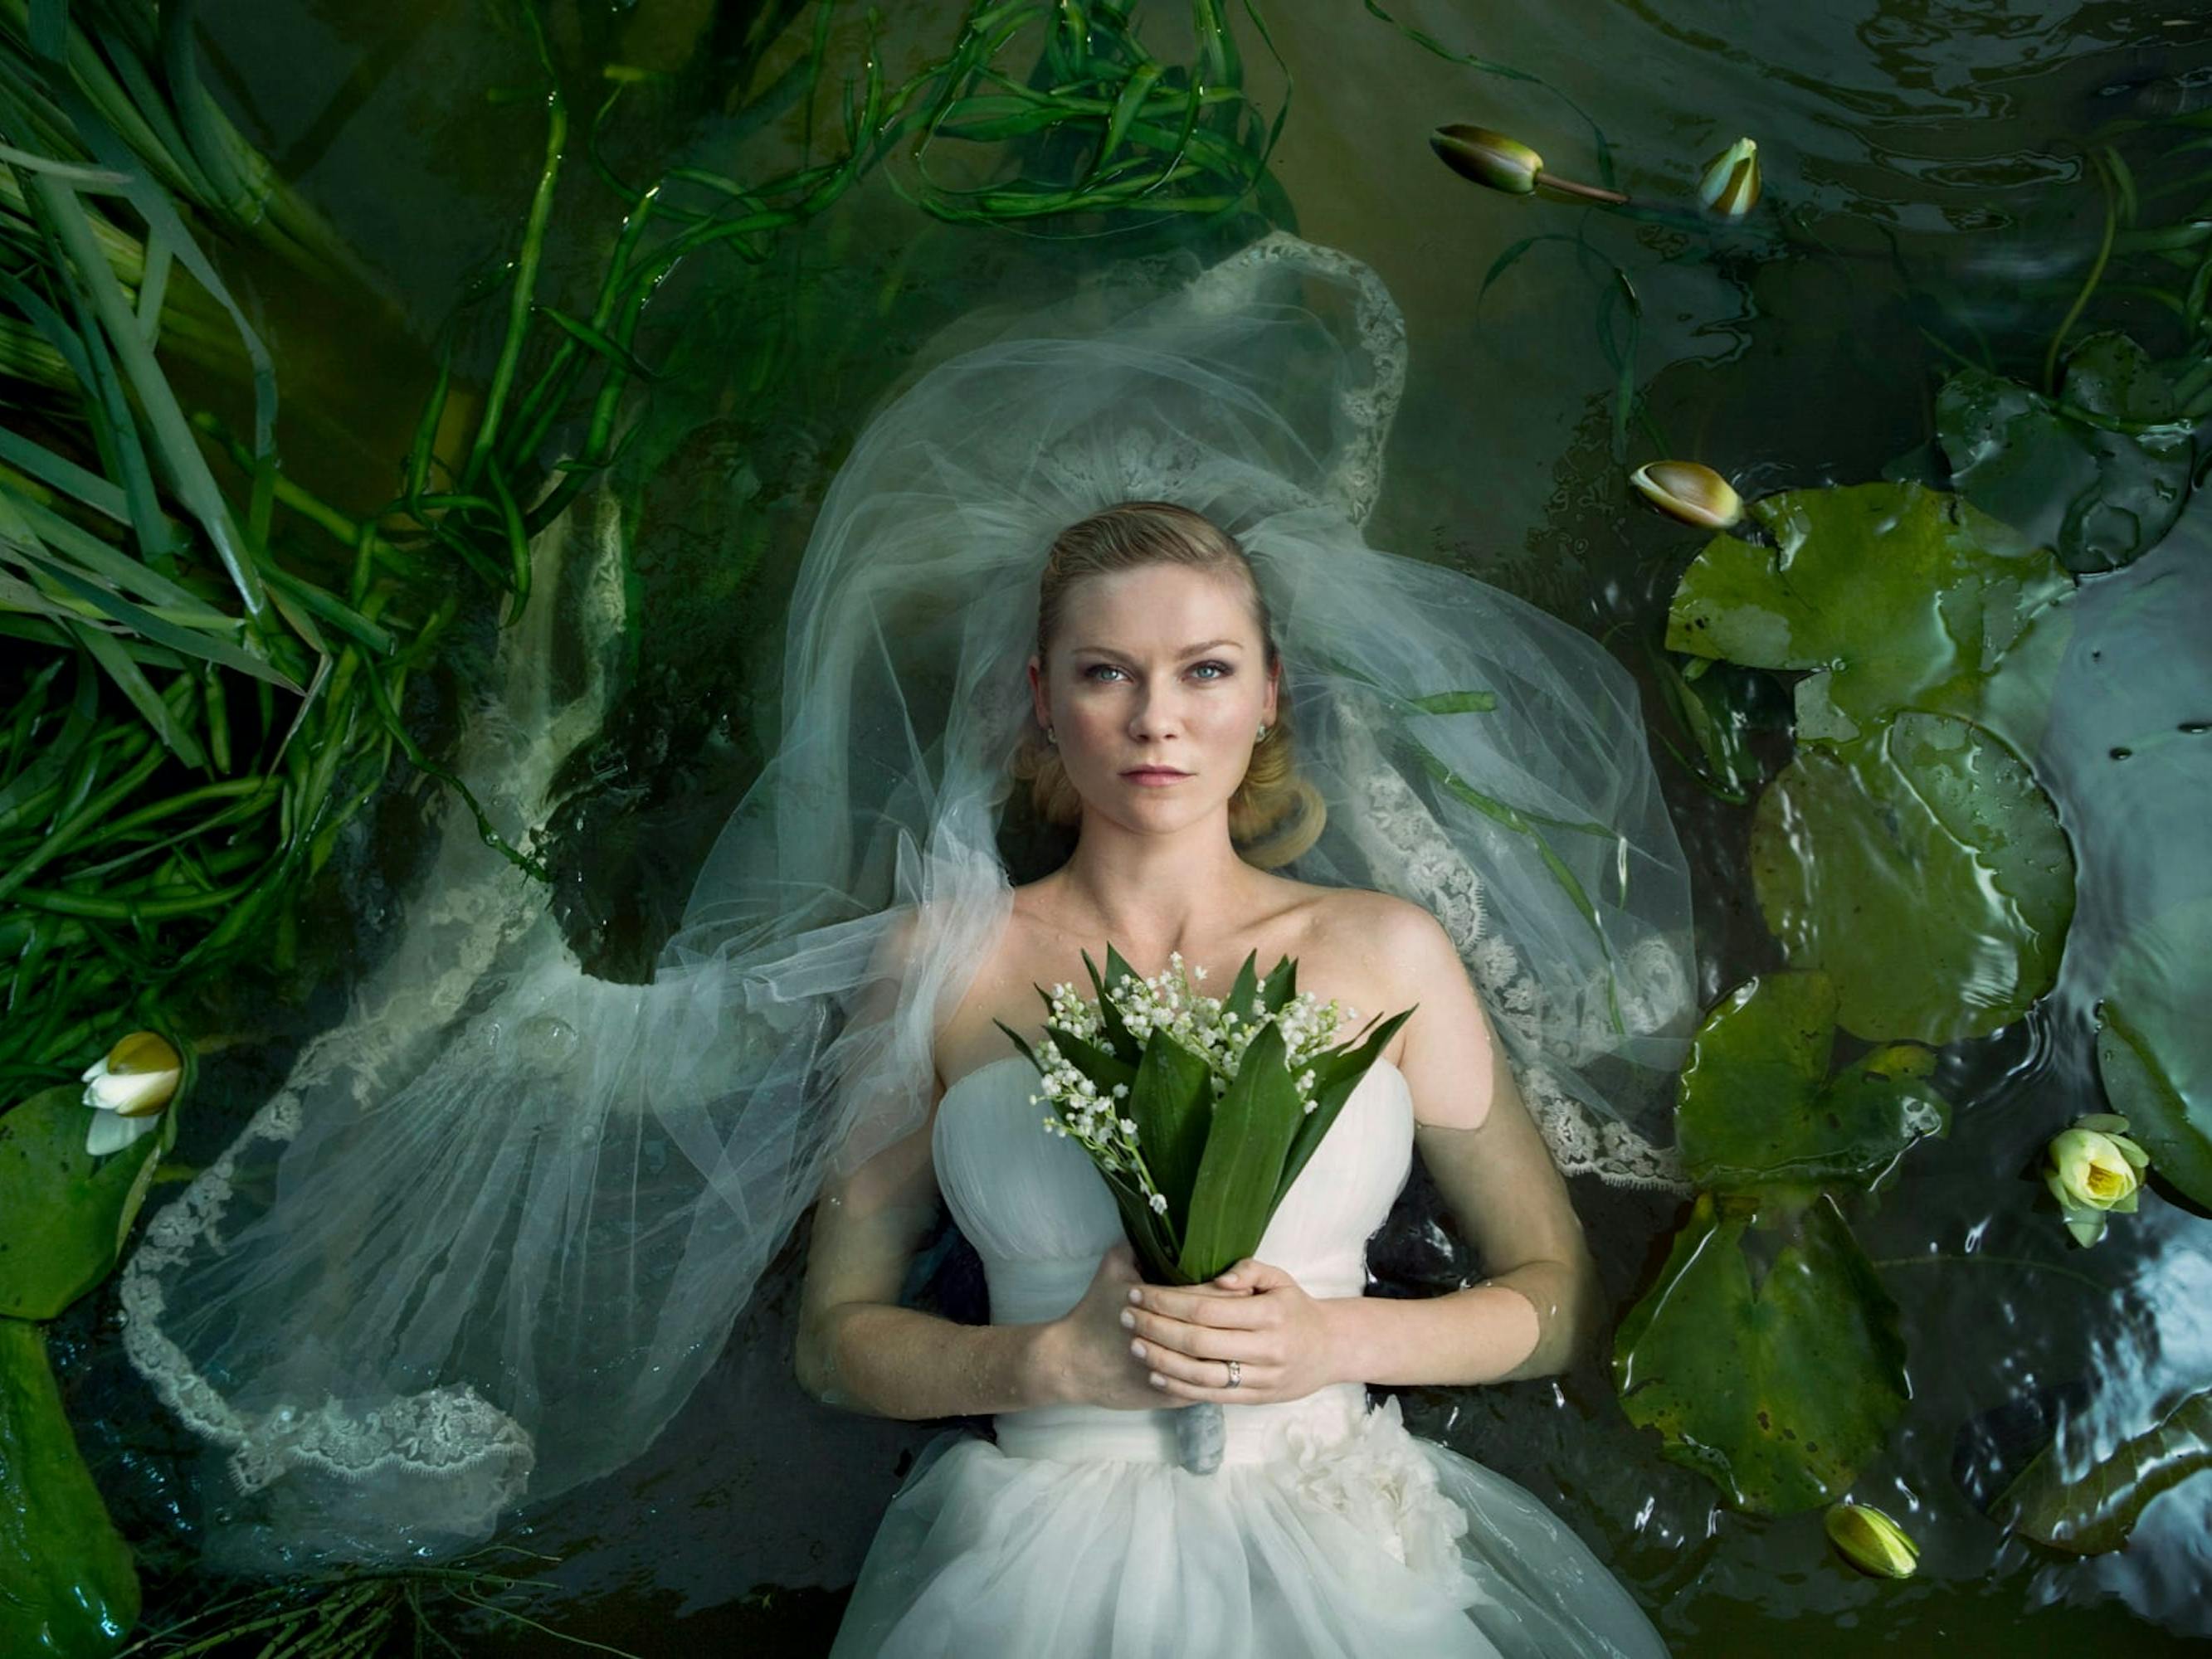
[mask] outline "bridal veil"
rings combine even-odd
[[[1298,763],[1328,808],[1321,838],[1285,874],[1391,891],[1431,908],[1458,942],[1560,1168],[1631,1185],[1678,1185],[1672,1153],[1654,1142],[1695,1014],[1686,866],[1657,791],[1632,678],[1588,635],[1473,576],[1364,544],[1406,359],[1403,321],[1375,273],[1349,256],[1278,231],[1206,267],[1188,253],[1121,262],[1043,311],[969,316],[877,409],[826,494],[805,554],[788,621],[779,743],[717,840],[649,984],[617,984],[585,975],[536,889],[453,811],[429,875],[401,910],[390,948],[227,1151],[153,1218],[121,1280],[129,1357],[222,1466],[208,1489],[207,1547],[240,1565],[387,1559],[443,1553],[488,1537],[504,1511],[621,1467],[651,1442],[701,1378],[823,1178],[921,1125],[932,1099],[933,1037],[1011,914],[1000,823],[1025,723],[1038,570],[1058,530],[1121,499],[1169,499],[1206,514],[1243,544],[1271,599]],[[603,713],[604,673],[564,702],[547,664],[548,597],[617,633],[622,592],[611,514],[574,514],[543,549],[538,611],[508,632],[498,687],[469,725],[457,766],[512,838],[537,831],[555,768]],[[909,910],[927,917],[898,984],[863,1000],[885,927]]]

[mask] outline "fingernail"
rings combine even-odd
[[[1124,1310],[1119,1316],[1121,1323],[1126,1328],[1133,1328],[1136,1323],[1134,1311],[1131,1310]]]
[[[1226,1285],[1234,1285],[1237,1281],[1237,1276],[1233,1273],[1224,1273],[1220,1277],[1220,1282]]]
[[[1140,1288],[1133,1286],[1127,1292],[1128,1300],[1133,1304],[1140,1304],[1142,1299],[1142,1292]]]
[[[1132,1341],[1130,1346],[1132,1354],[1141,1358],[1145,1356],[1146,1349],[1144,1342],[1139,1340]]]
[[[1153,1387],[1164,1388],[1164,1379],[1162,1375],[1156,1372],[1150,1375],[1149,1381]]]

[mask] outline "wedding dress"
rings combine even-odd
[[[1138,1659],[1188,1655],[1196,1659],[1434,1659],[1501,1656],[1507,1659],[1663,1659],[1667,1650],[1636,1603],[1575,1534],[1517,1484],[1404,1427],[1395,1397],[1369,1411],[1364,1383],[1344,1382],[1293,1401],[1225,1406],[1227,1446],[1220,1468],[1199,1475],[1179,1466],[1173,1408],[1126,1410],[1069,1404],[996,1414],[994,1443],[961,1428],[925,1445],[875,1534],[831,1652],[831,1659]],[[931,1137],[939,1187],[956,1221],[984,1262],[993,1323],[1041,1322],[1064,1316],[1081,1297],[1122,1225],[1105,1183],[1079,1145],[1042,1130],[1034,1068],[1018,1054],[969,1072],[943,1094]],[[1288,1272],[1316,1298],[1362,1293],[1365,1246],[1409,1176],[1414,1132],[1411,1091],[1395,1065],[1378,1058],[1277,1209],[1255,1255]]]

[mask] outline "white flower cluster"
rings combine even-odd
[[[1300,993],[1271,1017],[1256,993],[1250,1005],[1241,1011],[1198,992],[1192,981],[1206,978],[1206,968],[1188,969],[1179,951],[1162,974],[1147,978],[1127,973],[1104,992],[1133,1038],[1141,1046],[1155,1030],[1165,1030],[1183,1046],[1207,1060],[1217,1099],[1237,1076],[1245,1049],[1267,1024],[1278,1026],[1305,1111],[1313,1111],[1316,1073],[1306,1063],[1334,1046],[1338,1028],[1356,1019],[1358,1011],[1333,999],[1324,1004],[1310,993]],[[1116,1083],[1106,1096],[1048,1037],[1040,1050],[1047,1062],[1042,1094],[1030,1097],[1032,1104],[1050,1101],[1059,1110],[1043,1120],[1047,1130],[1078,1139],[1107,1172],[1133,1174],[1156,1212],[1165,1212],[1168,1200],[1156,1188],[1138,1144],[1135,1120],[1120,1115],[1129,1086]],[[1104,1044],[1104,1021],[1098,1003],[1079,997],[1072,982],[1054,985],[1049,996],[1051,1024],[1089,1042]]]

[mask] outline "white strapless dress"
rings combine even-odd
[[[1297,1401],[1227,1406],[1225,1461],[1212,1475],[1179,1465],[1173,1409],[1048,1407],[994,1416],[995,1442],[953,1428],[927,1443],[890,1504],[860,1571],[830,1659],[1401,1659],[1601,1656],[1665,1659],[1666,1647],[1634,1600],[1574,1533],[1519,1485],[1404,1427],[1395,1397],[1370,1412],[1364,1383],[1337,1384]],[[986,1269],[994,1323],[1044,1322],[1078,1303],[1122,1227],[1109,1188],[1077,1143],[1044,1132],[1030,1063],[1013,1054],[958,1079],[941,1100],[932,1139],[940,1190]],[[1316,1297],[1362,1294],[1366,1248],[1410,1175],[1413,1136],[1411,1091],[1395,1066],[1377,1060],[1276,1212],[1256,1255],[1288,1271]]]

